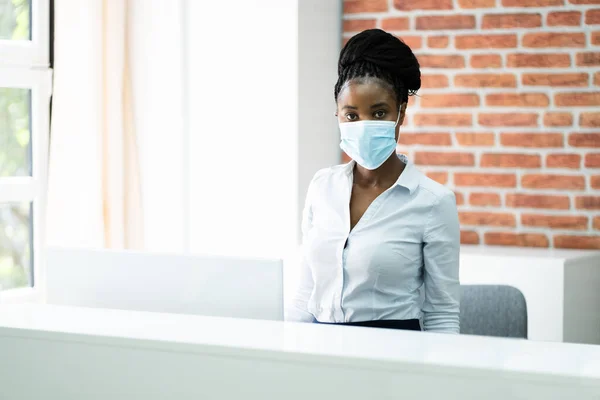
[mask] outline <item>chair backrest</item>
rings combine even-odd
[[[526,301],[521,291],[511,286],[499,285],[461,285],[461,302],[460,325],[461,334],[504,337],[527,338],[527,310]]]

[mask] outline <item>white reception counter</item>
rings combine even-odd
[[[0,305],[0,398],[9,399],[153,399],[377,399],[407,398],[424,399],[600,399],[600,346],[397,331],[365,328],[305,324],[43,305]]]

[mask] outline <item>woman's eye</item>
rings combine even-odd
[[[346,116],[347,120],[352,121],[356,120],[358,117],[357,115],[353,113],[348,113],[350,114],[346,114]]]
[[[386,112],[382,110],[378,110],[380,111],[375,112],[374,116],[377,118],[384,118],[386,114]]]

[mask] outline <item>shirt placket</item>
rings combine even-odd
[[[338,295],[336,299],[337,303],[335,319],[338,322],[348,322],[343,308],[344,290],[345,283],[344,276],[345,267],[347,263],[348,252],[351,244],[351,238],[358,229],[369,223],[374,214],[378,211],[381,206],[390,193],[393,188],[389,188],[372,202],[354,228],[350,231],[350,222],[348,222],[348,232],[341,251],[341,264],[339,270],[340,280]],[[352,185],[352,179],[350,179],[350,192]],[[350,216],[348,210],[348,221],[350,221]]]

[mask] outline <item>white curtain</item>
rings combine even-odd
[[[117,248],[139,249],[143,247],[143,220],[139,153],[133,115],[135,99],[131,91],[132,80],[130,64],[129,15],[129,0],[55,0],[55,55],[47,213],[47,244],[72,247]]]

